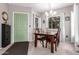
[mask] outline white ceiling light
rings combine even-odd
[[[55,11],[53,12],[54,16],[57,12]]]
[[[55,11],[50,10],[48,13],[46,10],[45,15],[48,16],[52,16],[57,14],[57,12]]]
[[[45,15],[48,16],[48,12],[45,12]]]
[[[58,12],[54,11],[53,12],[51,15],[51,16],[56,15],[56,13]]]
[[[54,12],[51,10],[48,12],[51,14]]]
[[[52,8],[53,4],[48,4],[49,8],[49,14],[47,11],[46,14],[48,16],[52,16],[56,14],[57,12],[52,10]]]

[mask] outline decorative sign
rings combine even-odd
[[[3,11],[5,12],[2,12],[2,18],[5,22],[6,23],[7,23],[8,17],[8,16],[7,12]]]

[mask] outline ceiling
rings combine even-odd
[[[13,5],[26,7],[32,8],[34,10],[38,12],[42,12],[52,9],[56,9],[66,7],[72,5],[72,3],[10,3]]]

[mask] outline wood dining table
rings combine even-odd
[[[54,53],[54,44],[53,44],[55,39],[54,38],[55,34],[51,34],[41,33],[34,33],[35,37],[35,43],[34,41],[35,47],[37,47],[37,43],[38,37],[37,39],[38,34],[40,36],[45,36],[46,37],[46,41],[50,35],[50,41],[51,49],[51,53]]]

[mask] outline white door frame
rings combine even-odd
[[[27,12],[18,12],[14,11],[13,14],[12,18],[13,16],[12,23],[12,35],[11,40],[12,38],[11,43],[14,43],[14,15],[15,13],[26,14],[28,15],[28,35],[27,33],[28,37],[27,41],[29,41],[29,13]]]
[[[60,16],[60,38],[62,42],[65,42],[65,18],[64,13],[61,13]]]

